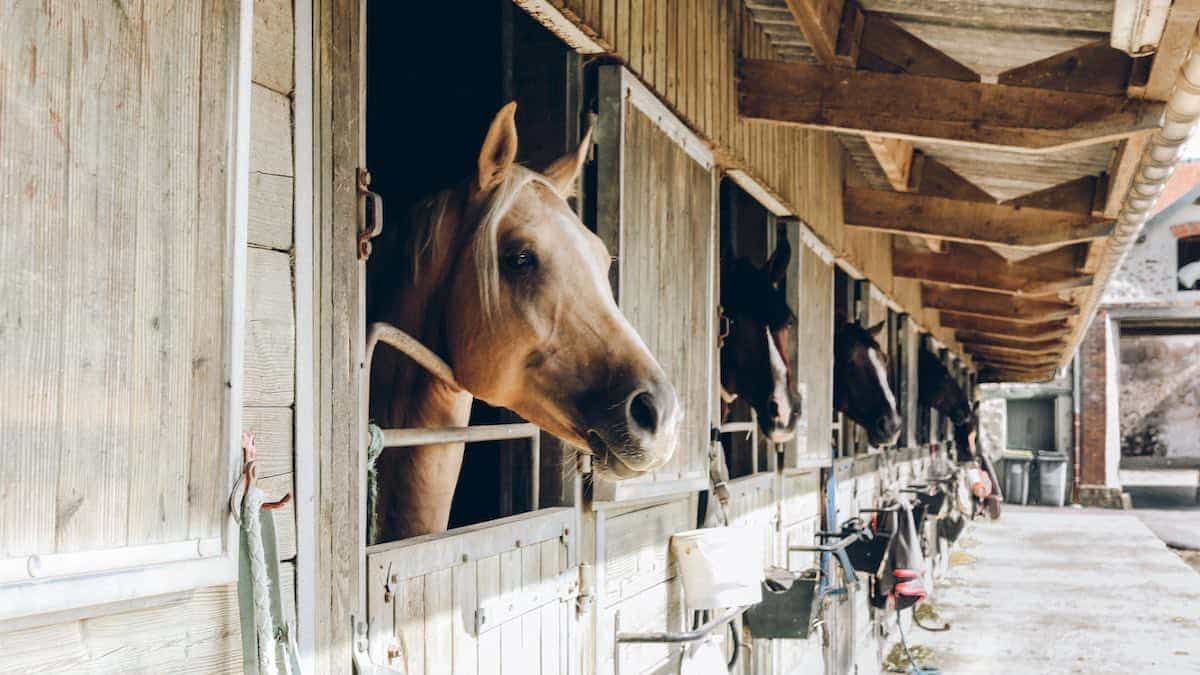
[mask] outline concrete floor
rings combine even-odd
[[[909,643],[933,649],[930,662],[946,674],[979,673],[1034,675],[1054,673],[1119,674],[1200,673],[1200,575],[1173,553],[1132,513],[1106,510],[1005,506],[1002,519],[994,522],[976,521],[963,536],[932,602],[942,619],[951,623],[951,630],[937,634],[914,627],[909,633]]]

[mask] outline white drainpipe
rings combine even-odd
[[[1158,199],[1180,158],[1183,149],[1200,118],[1200,32],[1193,34],[1190,48],[1172,92],[1167,102],[1161,127],[1154,132],[1144,150],[1132,183],[1120,210],[1113,233],[1104,251],[1095,283],[1098,295],[1079,330],[1080,336],[1092,320],[1099,306],[1104,289],[1112,275],[1121,266],[1145,223],[1149,218]]]

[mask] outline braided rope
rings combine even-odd
[[[252,582],[254,619],[257,644],[258,667],[260,675],[271,675],[277,673],[275,641],[275,630],[271,613],[270,582],[262,536],[260,513],[263,504],[266,500],[263,492],[255,486],[249,486],[243,500],[242,526],[247,534],[248,550]]]

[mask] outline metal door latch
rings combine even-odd
[[[380,195],[370,190],[371,176],[368,170],[360,167],[357,171],[357,191],[360,198],[365,198],[363,227],[360,231],[357,238],[358,260],[366,260],[371,255],[372,249],[371,239],[381,234],[383,227],[383,201]]]

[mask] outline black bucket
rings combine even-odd
[[[782,589],[763,581],[762,601],[745,612],[745,624],[754,639],[805,639],[809,636],[814,615],[819,604],[817,597],[819,581],[819,573],[815,569],[796,574],[789,587]]]

